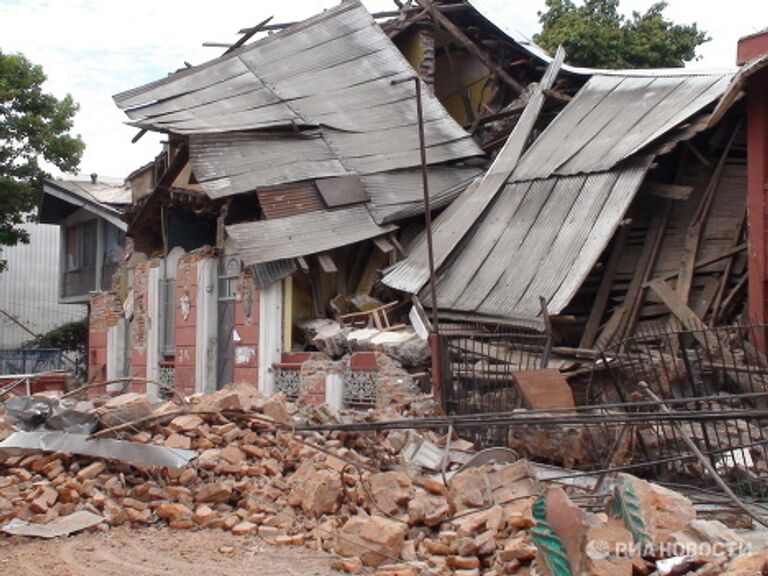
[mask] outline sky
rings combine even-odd
[[[184,66],[184,61],[196,65],[219,55],[223,49],[202,47],[203,42],[232,42],[238,38],[237,29],[254,25],[268,16],[274,16],[273,22],[293,21],[305,18],[336,4],[338,0],[218,0],[214,2],[194,2],[174,0],[0,0],[0,51],[24,53],[32,62],[42,65],[48,77],[45,89],[59,97],[69,93],[80,105],[73,132],[81,135],[87,145],[80,168],[81,173],[121,178],[153,158],[160,150],[160,135],[147,134],[136,145],[130,142],[138,130],[125,124],[126,118],[112,103],[112,95],[160,78]],[[724,2],[701,0],[668,0],[667,18],[680,23],[696,22],[713,40],[699,48],[699,60],[689,65],[693,67],[720,68],[731,66],[735,60],[736,43],[739,37],[753,33],[768,26],[768,2],[761,0],[731,0]],[[544,0],[483,0],[504,23],[532,37],[539,29],[537,11],[544,9]],[[621,0],[620,9],[627,14],[634,10],[645,11],[653,0]],[[394,9],[393,0],[362,0],[370,11]]]

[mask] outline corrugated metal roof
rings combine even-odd
[[[567,305],[608,242],[639,187],[650,162],[649,158],[638,158],[639,151],[719,98],[732,78],[732,73],[688,74],[645,71],[643,75],[600,74],[592,78],[522,156],[503,189],[481,214],[477,212],[478,196],[474,186],[465,192],[436,220],[434,230],[436,262],[438,266],[438,306],[442,309],[513,320],[528,324],[539,322],[541,295],[547,299],[550,313],[557,314]],[[383,279],[389,286],[412,293],[420,291],[428,279],[426,248],[423,241],[414,248],[407,259],[391,268]],[[472,227],[468,234],[459,233],[467,227],[468,213]],[[429,291],[424,290],[421,298],[429,303]]]
[[[594,75],[534,143],[521,160],[511,177],[516,181],[605,171],[637,152],[721,96],[732,78],[730,73],[705,75],[647,76],[638,77]]]
[[[610,240],[641,184],[651,159],[645,157],[611,171],[588,175],[570,176],[507,184],[455,254],[455,259],[438,274],[437,296],[440,309],[502,317],[528,324],[540,323],[540,296],[546,298],[550,314],[557,314],[568,304]],[[430,291],[425,289],[421,296],[426,305],[431,305]]]
[[[375,221],[380,224],[386,223],[423,213],[423,193],[421,172],[418,168],[363,176],[361,179],[371,199],[368,208]],[[429,169],[428,178],[430,197],[430,206],[434,209],[442,208],[458,197],[481,171],[477,168],[463,168],[447,166],[434,166]]]
[[[323,13],[203,65],[174,74],[168,78],[115,96],[115,101],[138,126],[191,135],[190,158],[197,179],[213,198],[286,182],[345,175],[351,172],[366,174],[418,166],[420,159],[413,83],[392,84],[392,79],[412,76],[416,72],[360,3],[351,0]],[[428,89],[422,94],[429,163],[433,164],[483,154],[472,138],[453,119]],[[262,138],[252,130],[285,127],[287,131]],[[315,130],[306,137],[295,133],[296,128]]]
[[[123,206],[131,204],[132,200],[130,188],[123,184],[117,185],[100,182],[73,180],[50,180],[49,183],[64,189],[81,198],[87,201],[108,205],[104,207],[107,208],[118,206]]]
[[[255,264],[251,267],[255,289],[261,290],[284,278],[293,274],[298,268],[295,259],[283,259],[270,262]]]
[[[256,264],[318,253],[358,242],[390,232],[398,228],[391,224],[380,226],[375,223],[363,204],[346,208],[324,211],[321,216],[317,213],[303,214],[275,220],[257,221],[231,225],[226,228],[227,233],[234,242],[236,250],[246,265]]]

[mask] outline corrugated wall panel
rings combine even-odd
[[[59,228],[53,225],[39,224],[28,224],[23,226],[30,234],[30,244],[5,248],[0,257],[7,261],[8,267],[6,271],[0,274],[0,310],[8,313],[35,332],[39,333],[47,331],[66,322],[86,317],[86,307],[82,305],[67,305],[58,303],[59,247]],[[30,335],[0,312],[0,348],[13,348],[30,339]]]

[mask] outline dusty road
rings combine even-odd
[[[251,576],[282,574],[289,576],[320,576],[338,574],[330,568],[331,555],[303,548],[269,546],[256,537],[240,537],[218,530],[196,531],[146,528],[142,529],[117,528],[106,532],[87,533],[50,540],[0,537],[0,576]]]

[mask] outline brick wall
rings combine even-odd
[[[148,302],[148,273],[151,266],[150,260],[138,264],[134,267],[132,284],[134,303],[134,311],[130,326],[130,336],[131,342],[130,347],[131,375],[139,377],[146,378],[147,372],[147,342],[149,327],[149,319],[147,310]]]
[[[192,395],[195,391],[195,365],[196,343],[197,305],[197,263],[201,257],[196,253],[192,252],[182,257],[179,261],[176,272],[175,309],[176,314],[175,327],[175,386],[181,395]]]
[[[235,331],[240,340],[234,342],[234,356],[235,360],[233,374],[234,382],[244,381],[258,386],[258,356],[259,334],[259,292],[254,286],[250,270],[246,269],[241,273],[237,288],[237,299],[235,303]]]
[[[90,297],[88,348],[88,379],[95,383],[106,381],[107,343],[107,333],[110,328],[116,325],[123,315],[123,306],[118,295],[113,292],[93,292]]]

